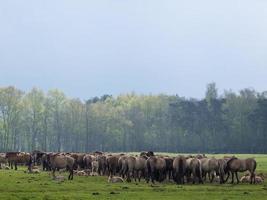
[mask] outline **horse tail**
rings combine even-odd
[[[199,160],[198,174],[199,182],[200,183],[204,184],[203,183],[202,174],[202,170],[201,161]]]
[[[255,172],[257,165],[257,163],[255,159],[253,159],[254,163],[253,172]]]

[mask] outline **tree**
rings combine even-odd
[[[8,87],[6,88],[0,88],[0,109],[1,113],[0,116],[2,123],[1,122],[3,133],[3,137],[2,135],[3,140],[1,146],[1,148],[5,151],[13,149],[18,149],[19,147],[17,142],[18,142],[19,133],[20,129],[19,128],[20,116],[22,109],[21,101],[23,93],[22,91],[17,89],[13,87]]]
[[[33,88],[24,98],[24,122],[26,125],[29,135],[32,139],[31,140],[31,150],[40,149],[40,145],[41,140],[40,136],[43,131],[43,124],[45,109],[45,98],[44,93],[40,90],[36,88]]]
[[[49,100],[50,102],[53,124],[53,130],[55,134],[54,135],[56,143],[55,143],[53,148],[52,149],[59,151],[63,150],[62,149],[62,145],[63,127],[63,116],[64,116],[63,112],[65,108],[66,104],[66,98],[64,94],[58,90],[50,90],[48,93]]]

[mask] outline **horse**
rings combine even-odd
[[[189,179],[191,176],[191,172],[193,176],[193,184],[195,184],[195,183],[198,178],[199,183],[202,183],[203,184],[202,176],[201,161],[199,159],[195,158],[188,158],[186,161],[187,180],[187,183]]]
[[[186,158],[183,156],[178,156],[174,159],[173,164],[173,177],[174,181],[178,184],[184,184],[184,177],[186,173]]]
[[[156,180],[160,182],[162,182],[166,177],[166,162],[164,158],[156,157],[157,156],[152,156],[148,158],[146,162],[146,166],[147,176],[146,181],[148,184],[151,178],[152,183],[154,184],[155,179]]]
[[[206,174],[208,173],[208,175],[210,183],[212,183],[217,173],[218,175],[219,173],[219,163],[217,159],[213,158],[202,158],[201,161],[202,174],[203,175],[201,176],[205,178],[206,181]]]
[[[116,174],[118,170],[118,164],[119,156],[117,155],[111,155],[107,157],[107,164],[109,177],[110,175],[111,177],[115,175],[116,175]]]
[[[233,157],[229,159],[226,164],[226,170],[228,173],[228,177],[227,175],[226,181],[226,183],[230,175],[230,171],[232,175],[232,185],[234,182],[234,173],[235,175],[237,180],[237,184],[240,182],[238,176],[238,172],[242,172],[249,171],[250,173],[250,184],[254,183],[255,185],[255,172],[257,165],[255,159],[251,158],[243,159],[239,159],[235,157]]]
[[[224,177],[227,172],[226,170],[227,160],[228,159],[223,158],[222,159],[218,159],[219,169],[220,184],[224,183],[225,182]]]
[[[32,158],[31,154],[23,152],[7,152],[6,155],[6,159],[7,159],[9,164],[11,168],[12,169],[13,169],[13,165],[15,166],[15,170],[17,170],[17,164],[24,164],[28,166],[28,170],[31,171],[32,159]]]
[[[128,156],[126,155],[121,156],[118,160],[119,175],[123,178],[127,175],[128,168],[127,161]]]
[[[145,176],[146,166],[146,160],[149,158],[145,155],[141,156],[136,157],[136,160],[134,168],[135,174],[135,182],[138,177],[139,183],[141,178],[141,173],[144,177]]]
[[[68,177],[68,180],[73,180],[73,171],[76,165],[75,163],[75,159],[72,157],[68,155],[52,154],[50,154],[49,157],[49,161],[51,165],[52,170],[52,174],[55,179],[55,173],[56,169],[67,169],[70,173]]]
[[[136,159],[134,156],[129,156],[126,158],[127,172],[127,182],[131,182],[131,177],[135,176],[134,175],[134,170]]]
[[[87,169],[91,171],[92,171],[92,162],[96,159],[94,155],[89,154],[85,154],[87,155],[84,155],[83,160],[83,164],[86,170]]]
[[[165,159],[166,165],[166,173],[169,181],[170,180],[171,180],[173,169],[173,161],[174,159],[170,157],[165,157],[167,156],[163,157]]]
[[[101,175],[105,175],[107,166],[107,160],[105,155],[103,153],[102,155],[98,155],[97,157],[98,163],[98,174]]]

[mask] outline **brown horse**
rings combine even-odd
[[[70,153],[70,156],[74,158],[77,165],[80,169],[81,169],[85,168],[84,157],[87,155],[83,153]]]
[[[165,156],[166,157],[162,157],[165,159],[166,165],[166,172],[168,180],[171,180],[172,176],[173,168],[173,162],[174,158],[169,157]]]
[[[232,175],[232,185],[234,182],[234,174],[235,174],[237,181],[238,184],[240,182],[238,178],[238,172],[250,171],[250,181],[251,185],[253,182],[255,185],[255,172],[257,164],[255,160],[256,159],[251,158],[245,159],[239,159],[235,157],[233,157],[229,159],[226,164],[226,170],[228,174],[227,178],[226,179],[226,183],[230,175],[230,171]]]
[[[28,170],[31,171],[32,158],[30,154],[29,153],[21,152],[7,152],[6,155],[6,157],[11,168],[12,169],[13,169],[13,165],[15,166],[15,170],[17,170],[17,164],[23,164],[28,166]]]
[[[219,169],[220,183],[221,184],[223,184],[225,182],[224,178],[227,171],[226,172],[227,160],[229,159],[221,158],[223,159],[218,159]]]
[[[157,156],[152,156],[147,159],[146,164],[147,170],[146,168],[147,176],[146,180],[148,184],[150,180],[151,178],[151,180],[154,185],[154,181],[156,180],[160,182],[162,182],[166,177],[166,162],[164,158],[156,157]]]
[[[202,158],[201,160],[202,174],[202,178],[203,176],[206,181],[206,174],[208,174],[209,179],[211,183],[212,183],[217,173],[218,175],[219,173],[219,163],[217,159],[213,158]]]
[[[98,155],[97,157],[98,163],[98,174],[104,176],[106,172],[107,166],[107,160],[105,155],[103,153],[102,155]]]
[[[118,155],[111,155],[107,157],[107,164],[109,176],[115,176],[119,168],[118,165],[118,161],[120,156]]]
[[[49,157],[49,161],[51,165],[53,177],[55,178],[55,173],[56,169],[67,169],[70,173],[68,177],[69,180],[73,180],[73,172],[75,165],[75,159],[72,157],[68,155],[54,154],[50,154]]]
[[[136,161],[136,158],[133,156],[128,156],[126,160],[127,168],[127,182],[131,182],[131,177],[134,177],[134,169]]]
[[[191,177],[191,173],[193,176],[193,184],[195,184],[195,183],[198,178],[199,183],[202,183],[203,185],[202,174],[201,161],[199,159],[195,158],[188,158],[186,161],[187,181],[188,183]]]
[[[127,174],[128,167],[127,164],[127,160],[128,156],[126,155],[122,155],[124,156],[120,156],[120,159],[119,157],[118,162],[119,174],[123,179]]]
[[[173,177],[174,181],[178,184],[184,184],[184,177],[186,173],[186,158],[183,156],[178,156],[174,159],[173,164]]]
[[[136,157],[136,160],[134,168],[135,172],[135,181],[136,181],[137,177],[140,183],[141,178],[141,174],[144,178],[145,174],[146,168],[146,161],[148,158],[148,157],[144,155],[145,156],[140,156]]]
[[[92,163],[95,159],[95,156],[90,154],[86,154],[85,156],[84,154],[83,160],[84,168],[89,170],[92,171]]]

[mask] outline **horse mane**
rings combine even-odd
[[[226,164],[228,167],[228,163],[229,164],[234,160],[239,159],[237,157],[233,156],[228,160],[227,160]]]

